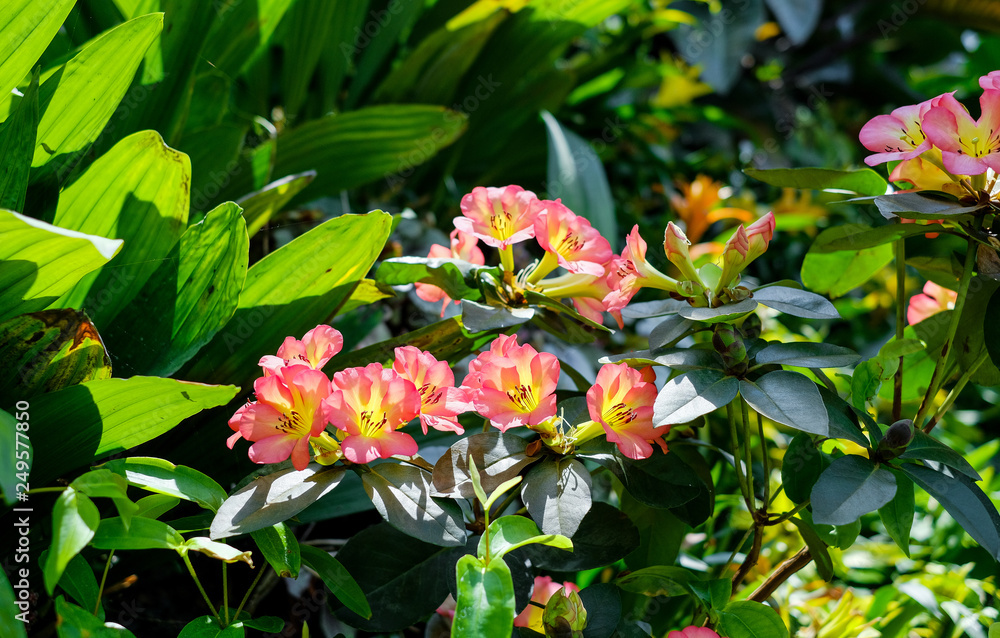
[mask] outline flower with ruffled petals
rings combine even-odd
[[[932,100],[915,105],[909,105],[897,108],[887,115],[879,115],[873,118],[862,127],[859,136],[861,143],[876,154],[864,158],[865,163],[870,166],[895,160],[904,160],[916,157],[931,148],[931,143],[922,125],[923,116],[932,108]]]
[[[672,631],[667,634],[667,638],[720,638],[719,634],[712,630],[704,627],[700,627],[692,625],[681,630]]]
[[[299,340],[291,336],[287,337],[277,351],[277,356],[267,355],[261,358],[259,365],[265,369],[265,375],[275,374],[280,367],[296,364],[305,365],[311,368],[319,370],[334,356],[341,351],[343,344],[343,336],[339,331],[330,326],[321,324],[310,330]]]
[[[482,385],[482,376],[481,372],[484,365],[490,360],[495,357],[506,357],[509,351],[514,347],[518,345],[516,335],[503,335],[501,334],[491,342],[489,350],[482,352],[468,364],[469,372],[462,384],[462,388],[466,389],[469,393],[479,390]]]
[[[540,633],[544,633],[543,618],[543,608],[548,602],[559,590],[564,588],[568,591],[580,592],[579,587],[574,583],[567,581],[561,584],[552,580],[550,576],[536,576],[534,582],[531,601],[542,606],[541,608],[529,603],[515,619],[513,625],[517,627],[524,627]]]
[[[907,321],[909,325],[913,325],[937,313],[953,308],[957,297],[957,293],[932,282],[928,280],[923,287],[923,293],[911,297],[907,311]]]
[[[643,287],[657,288],[671,292],[677,292],[677,281],[663,274],[648,263],[645,258],[648,244],[640,237],[637,224],[626,238],[626,247],[621,256],[613,259],[606,282],[611,290],[604,299],[605,307],[610,311],[617,312],[624,308],[639,289]]]
[[[979,120],[974,120],[962,104],[949,94],[935,98],[935,105],[927,111],[922,120],[922,127],[931,143],[941,150],[944,168],[952,174],[977,175],[984,173],[989,168],[1000,172],[1000,90],[986,89],[980,97],[981,113]]]
[[[604,264],[611,258],[613,253],[609,242],[590,223],[587,219],[575,214],[558,200],[553,201],[547,200],[540,200],[533,203],[535,237],[546,253],[529,280],[533,282],[539,280],[553,270],[558,265],[573,273],[600,275],[604,274]]]
[[[442,431],[464,433],[464,428],[458,423],[457,415],[475,409],[468,400],[466,390],[454,386],[454,375],[447,361],[439,361],[431,354],[412,346],[403,346],[395,349],[395,360],[392,368],[399,376],[412,382],[421,397],[420,422],[425,435],[429,427]]]
[[[505,342],[506,354],[499,356],[491,351],[483,359],[475,380],[480,386],[471,390],[470,394],[477,412],[502,431],[519,426],[537,426],[556,415],[556,397],[554,393],[558,381],[560,366],[556,356],[545,352],[539,353],[529,345],[517,345],[516,341],[512,344]]]
[[[411,456],[417,453],[418,447],[412,437],[397,430],[419,415],[422,399],[414,384],[391,369],[385,369],[377,362],[364,367],[351,368],[335,373],[333,380],[333,390],[324,402],[324,413],[329,422],[347,434],[340,443],[345,458],[354,463],[368,463],[378,458],[388,458],[395,455]]]
[[[532,202],[537,200],[536,194],[514,185],[504,187],[476,187],[462,198],[460,205],[463,216],[454,219],[454,226],[463,232],[474,235],[488,245],[504,250],[513,244],[534,237],[534,218],[530,210]]]
[[[450,248],[437,244],[432,244],[427,258],[443,258],[460,259],[476,265],[485,265],[485,257],[482,251],[478,246],[478,239],[473,235],[464,233],[455,228],[450,235]],[[415,293],[420,299],[432,303],[443,302],[440,316],[444,315],[449,302],[460,303],[459,300],[452,300],[443,289],[432,284],[420,282],[415,282]]]
[[[662,437],[669,432],[670,425],[654,427],[652,420],[657,391],[651,369],[640,372],[624,363],[604,365],[599,371],[594,385],[587,391],[587,404],[591,421],[577,428],[577,444],[596,437],[603,431],[608,440],[616,444],[623,455],[636,460],[648,458],[654,450],[650,443],[655,442],[666,452],[666,444]]]
[[[275,374],[258,378],[254,384],[257,401],[241,407],[230,421],[231,429],[238,416],[239,433],[242,438],[254,442],[249,451],[249,458],[256,463],[278,463],[290,457],[296,469],[303,470],[310,461],[309,439],[323,433],[326,423],[322,406],[331,391],[330,381],[323,373],[304,365],[293,365],[279,368]],[[234,435],[230,440],[230,447],[239,437]]]

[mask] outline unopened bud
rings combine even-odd
[[[582,638],[583,632],[587,625],[587,612],[578,593],[561,588],[549,600],[545,607],[542,620],[546,636],[550,638]]]
[[[750,313],[744,320],[740,327],[747,339],[754,339],[759,338],[762,333],[762,321],[758,314],[754,313]]]
[[[903,453],[914,437],[914,425],[912,420],[908,419],[902,419],[892,424],[888,429],[883,439],[879,444],[878,449],[879,456],[886,461],[897,457]]]
[[[689,248],[690,242],[682,231],[670,221],[665,231],[664,250],[668,259],[681,273],[680,279],[687,279],[698,283],[702,283],[689,254]]]
[[[712,339],[713,346],[721,356],[726,370],[738,376],[744,374],[748,367],[748,359],[745,344],[738,330],[730,324],[722,323],[716,323]]]

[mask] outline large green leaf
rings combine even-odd
[[[300,545],[301,561],[316,572],[335,597],[355,613],[368,619],[372,617],[372,611],[362,590],[355,580],[339,561],[327,552],[309,545]]]
[[[306,233],[259,261],[249,269],[236,313],[226,325],[200,353],[196,362],[185,369],[181,376],[208,381],[231,382],[246,386],[260,373],[257,363],[262,356],[274,353],[288,335],[298,338],[317,325],[330,320],[367,272],[381,251],[390,230],[391,216],[378,210],[364,215],[346,215],[330,220]]]
[[[146,51],[160,32],[163,24],[163,14],[150,14],[133,19],[103,34],[42,83],[39,94],[40,118],[32,167],[32,182],[52,173],[61,181],[77,155],[86,150],[99,136],[125,94]]]
[[[575,571],[602,567],[622,559],[638,547],[640,540],[638,531],[625,514],[613,506],[600,502],[595,502],[581,524],[573,538],[573,551],[537,544],[529,545],[521,549],[530,559],[533,566],[552,571]]]
[[[787,448],[782,460],[781,475],[785,493],[794,503],[802,503],[808,500],[813,487],[818,479],[825,466],[824,458],[809,435],[801,433],[794,436]]]
[[[760,289],[754,290],[753,295],[755,301],[786,314],[811,319],[837,319],[841,317],[833,304],[823,297],[803,290],[781,286],[768,286]]]
[[[868,168],[848,171],[818,168],[762,169],[747,168],[743,171],[749,176],[768,184],[781,187],[824,190],[829,189],[850,191],[865,196],[880,196],[886,193],[887,183],[878,173]]]
[[[111,260],[122,246],[122,240],[113,240],[61,228],[9,211],[0,211],[0,233],[4,240],[0,245],[0,321],[24,313],[43,310],[72,288],[81,278]]]
[[[811,368],[836,368],[849,366],[858,362],[861,356],[852,350],[836,345],[823,343],[795,342],[789,343],[771,342],[755,354],[754,358],[755,364],[777,364]]]
[[[184,466],[179,466],[162,459],[149,457],[131,457],[109,461],[101,466],[122,476],[131,484],[156,493],[172,496],[197,503],[207,509],[218,511],[226,497],[226,493],[221,486],[208,476],[194,469]]]
[[[71,487],[67,487],[60,495],[53,508],[52,521],[53,531],[51,544],[43,570],[46,591],[51,596],[67,564],[92,540],[100,522],[100,514],[91,500]]]
[[[240,0],[228,0],[224,3],[220,3],[217,15],[205,40],[202,56],[214,66],[231,76],[236,76],[254,60],[268,46],[282,18],[295,0],[258,0],[254,2],[247,2]]]
[[[853,251],[821,252],[810,251],[805,257],[801,272],[803,286],[820,293],[826,293],[833,297],[840,297],[866,282],[893,259],[893,249],[890,244]]]
[[[491,522],[489,529],[480,539],[478,547],[478,555],[484,558],[488,556],[491,560],[496,560],[520,547],[531,544],[540,544],[572,551],[572,542],[566,536],[551,534],[543,534],[539,528],[531,519],[521,516],[502,516]],[[489,552],[486,551],[486,541],[489,537]]]
[[[32,472],[32,481],[40,486],[65,473],[110,454],[130,449],[171,429],[187,418],[205,409],[224,405],[236,395],[238,388],[231,386],[214,386],[155,377],[133,377],[129,379],[115,378],[91,381],[47,394],[32,407],[32,436],[47,442],[37,448]]]
[[[355,57],[355,72],[350,85],[345,103],[345,108],[355,108],[366,92],[369,85],[376,78],[403,34],[425,8],[420,3],[399,2],[394,4],[390,1],[384,5],[384,9],[370,11],[363,25],[358,30],[342,28],[337,35],[345,39],[339,47],[342,58],[346,61],[348,57]],[[350,41],[351,49],[342,46]],[[350,16],[348,7],[343,13]],[[348,22],[345,27],[352,27]]]
[[[4,3],[3,12],[0,16],[0,43],[4,43],[0,50],[0,96],[7,96],[28,73],[37,62],[50,42],[57,33],[76,2],[72,0],[9,0]]]
[[[123,377],[131,374],[170,375],[186,362],[226,324],[236,310],[247,273],[249,242],[240,207],[230,201],[211,211],[204,220],[189,227],[171,253],[171,257],[159,266],[132,302],[103,333],[115,357],[116,372]]]
[[[814,521],[819,524],[846,525],[853,523],[865,514],[879,509],[891,500],[896,492],[896,483],[894,475],[888,470],[865,458],[855,455],[846,455],[834,460],[821,475],[813,487],[811,494]]]
[[[416,538],[436,545],[449,546],[465,545],[467,535],[460,508],[454,501],[442,498],[438,499],[432,497],[433,487],[430,474],[414,466],[392,463],[383,463],[371,467],[369,471],[361,475],[366,491],[383,518],[395,527]]]
[[[814,252],[822,253],[859,250],[892,243],[897,240],[930,232],[940,232],[946,229],[941,225],[926,225],[895,223],[891,223],[882,226],[872,227],[861,224],[840,224],[826,230],[817,237],[810,250]]]
[[[0,168],[0,208],[23,211],[38,123],[38,76],[34,73],[31,83],[9,118],[0,125],[0,158],[4,159]]]
[[[27,399],[37,394],[55,391],[68,386],[96,379],[111,378],[111,363],[97,330],[84,313],[66,309],[59,309],[25,314],[0,323],[0,406],[11,406],[18,400]]]
[[[910,557],[910,533],[914,517],[915,502],[913,481],[898,471],[893,469],[896,480],[897,488],[896,493],[890,501],[879,509],[879,514],[886,531],[904,553]]]
[[[797,372],[782,370],[777,370],[765,374],[754,381],[742,378],[739,382],[740,393],[750,406],[760,414],[772,420],[802,431],[825,436],[829,436],[829,424],[826,410],[821,396],[814,382],[807,377]]]
[[[270,526],[254,531],[251,535],[264,557],[278,575],[283,578],[298,578],[301,562],[301,556],[299,544],[292,530],[283,521]]]
[[[65,601],[60,595],[56,600],[55,604],[58,621],[56,625],[58,638],[135,638],[134,634],[123,628],[109,627],[101,620],[88,611]]]
[[[732,638],[788,638],[790,632],[776,611],[767,605],[757,602],[744,600],[732,602],[720,611],[718,627],[722,635]]]
[[[685,423],[693,420],[729,403],[737,396],[740,388],[740,381],[734,377],[726,376],[724,372],[706,369],[687,372],[668,381],[658,395],[654,407],[654,424],[659,425]]]
[[[561,459],[539,463],[528,472],[524,479],[521,497],[529,513],[545,534],[557,534],[572,538],[592,506],[590,474],[581,462],[571,457],[565,457]]]
[[[297,194],[312,182],[316,175],[316,171],[306,171],[305,173],[286,176],[267,185],[260,190],[249,194],[242,198],[237,202],[243,209],[243,215],[246,222],[248,235],[252,237]]]
[[[151,549],[163,549],[176,550],[184,545],[184,538],[175,530],[167,524],[151,518],[139,517],[133,519],[127,528],[120,517],[103,519],[90,544],[99,549],[124,549],[128,550]]]
[[[346,113],[329,115],[294,128],[278,138],[274,174],[281,175],[317,170],[317,179],[302,192],[312,197],[337,194],[342,190],[356,187],[380,178],[386,179],[391,185],[410,175],[415,168],[433,157],[442,148],[452,143],[465,129],[465,119],[461,114],[442,107],[418,105],[387,105],[368,107]]]
[[[98,327],[106,326],[132,301],[149,278],[169,255],[187,225],[189,198],[190,165],[186,155],[168,147],[156,131],[143,131],[126,137],[90,166],[84,174],[60,194],[54,224],[82,232],[126,240],[122,251],[107,267],[83,280],[62,302],[69,307],[85,307]]]
[[[473,555],[467,555],[459,559],[456,568],[456,578],[458,582],[458,594],[452,632],[458,636],[474,636],[486,638],[508,638],[515,614],[515,602],[514,589],[510,569],[502,559],[490,561],[487,565]]]

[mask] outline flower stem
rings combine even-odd
[[[758,412],[757,417],[758,431],[762,454],[762,462],[765,480],[763,488],[763,494],[764,512],[766,516],[766,507],[770,500],[770,474],[771,476],[769,454],[765,442],[762,418]]]
[[[972,365],[963,373],[949,393],[942,404],[935,413],[924,428],[924,433],[929,433],[953,404],[964,387],[989,356],[989,352],[984,350]]]
[[[727,406],[727,414],[732,442],[735,469],[740,487],[749,511],[753,512],[749,495],[747,488],[746,479],[744,478],[740,455],[740,447],[735,420],[735,410],[732,401]]]
[[[185,552],[182,556],[184,562],[196,585],[203,598],[211,611],[213,616],[218,620],[221,626],[222,620],[218,613],[212,604],[199,579],[190,561],[189,555]]]
[[[756,508],[756,496],[754,488],[754,480],[752,468],[752,451],[748,405],[744,399],[740,396],[739,401],[741,408],[742,424],[742,428],[744,440],[744,450],[747,466],[747,476],[748,490],[750,499],[748,505],[752,515]],[[763,438],[761,444],[763,450]]]
[[[222,563],[223,599],[223,609],[225,621],[225,626],[229,626],[230,622],[228,600],[227,564],[224,560]]]
[[[500,255],[501,265],[506,272],[513,273],[514,268],[513,251],[511,245],[499,250]]]
[[[242,610],[249,599],[253,591],[263,575],[268,566],[266,565],[260,569],[260,571],[246,593],[236,610],[234,618],[238,619]]]
[[[905,238],[895,241],[896,277],[897,298],[896,303],[896,341],[900,342],[904,338],[905,276],[906,272],[905,259]],[[894,388],[892,412],[892,422],[898,421],[901,417],[902,405],[903,373],[903,356],[900,356],[898,366],[894,378]]]
[[[114,550],[110,550],[105,568],[103,572],[95,605],[94,614],[96,617],[100,608],[101,599],[114,554]]]
[[[544,255],[534,270],[528,277],[527,282],[531,284],[536,283],[554,270],[558,265],[558,259],[553,253],[546,251]]]

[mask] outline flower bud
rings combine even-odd
[[[775,228],[775,220],[772,212],[768,212],[765,216],[761,218],[746,228],[746,232],[748,243],[748,248],[744,264],[744,266],[748,264],[761,255],[766,251],[769,243],[773,236]]]
[[[757,313],[750,313],[744,320],[740,327],[742,331],[747,339],[754,339],[759,338],[762,332],[762,321]]]
[[[716,293],[723,288],[729,287],[746,263],[746,259],[749,247],[748,237],[745,229],[740,225],[725,245],[723,253],[722,271]]]
[[[712,339],[713,346],[721,356],[726,370],[735,375],[740,376],[746,372],[748,367],[748,359],[745,344],[738,330],[730,324],[722,323],[716,323]]]
[[[702,283],[689,254],[689,248],[690,242],[682,231],[670,221],[665,231],[664,250],[668,259],[682,274],[682,278],[696,282]]]
[[[688,280],[678,282],[677,291],[682,297],[696,297],[701,296],[704,292],[704,287],[696,282]]]
[[[888,429],[884,437],[878,446],[878,454],[881,459],[886,460],[890,460],[897,457],[903,453],[908,445],[912,442],[915,433],[913,421],[909,419],[902,419],[892,424]]]
[[[584,629],[587,624],[587,612],[578,593],[561,588],[549,600],[543,613],[543,623],[546,637],[571,638],[582,638]]]

